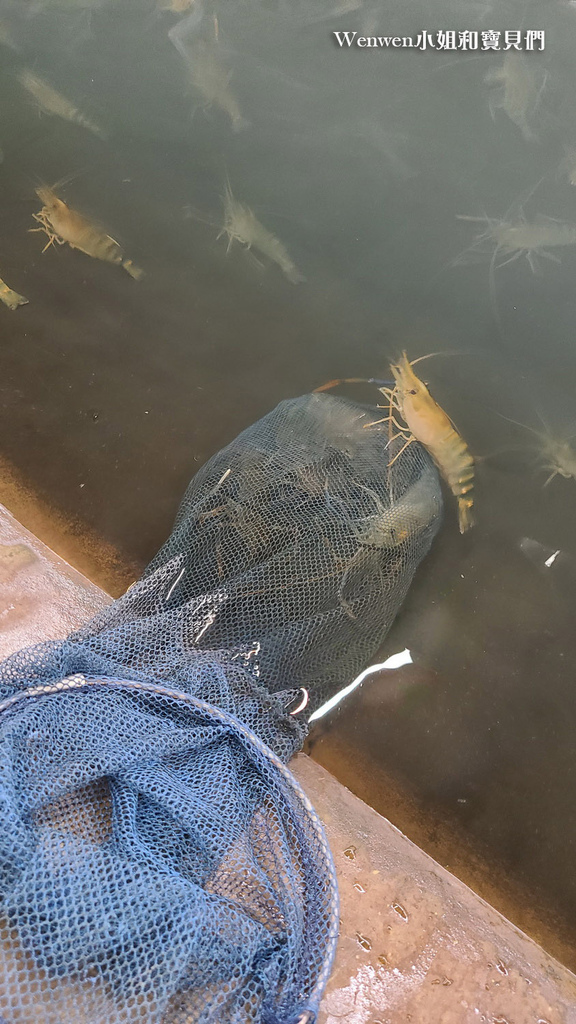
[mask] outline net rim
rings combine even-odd
[[[159,696],[183,703],[211,719],[215,718],[240,736],[246,745],[254,749],[281,775],[284,782],[299,802],[316,837],[324,861],[322,868],[325,874],[329,922],[327,943],[322,965],[314,986],[304,1004],[298,1010],[293,1024],[313,1024],[322,995],[332,971],[336,950],[339,927],[339,901],[337,877],[333,857],[321,822],[310,800],[293,774],[271,749],[237,717],[193,695],[167,687],[161,683],[123,679],[116,677],[107,678],[76,673],[52,683],[45,683],[16,692],[0,703],[0,718],[23,703],[61,694],[90,689],[118,689],[145,693],[152,696]]]

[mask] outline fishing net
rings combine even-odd
[[[387,424],[365,429],[376,417],[374,410],[320,393],[283,403],[211,459],[190,483],[170,538],[136,584],[126,594],[66,641],[45,643],[10,657],[0,668],[0,1019],[10,1024],[125,1024],[250,1024],[306,1024],[314,1020],[334,955],[338,916],[335,871],[319,820],[285,764],[304,741],[307,714],[351,680],[380,644],[439,525],[442,501],[436,472],[423,448],[389,437]]]

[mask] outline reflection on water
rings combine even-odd
[[[425,363],[428,385],[477,455],[477,527],[461,538],[452,512],[378,660],[409,648],[416,674],[386,697],[386,679],[371,678],[316,727],[314,751],[358,789],[361,774],[381,775],[415,799],[422,812],[449,822],[459,839],[527,890],[569,936],[575,919],[576,778],[572,751],[576,717],[573,611],[576,594],[574,400],[575,387],[576,159],[576,11],[573,3],[393,3],[347,0],[1,0],[0,176],[3,196],[0,274],[8,289],[29,302],[18,308],[1,307],[0,416],[2,461],[65,521],[126,563],[124,579],[101,566],[100,579],[118,588],[153,555],[169,531],[176,506],[190,476],[212,453],[285,397],[305,393],[329,377],[387,376],[389,357],[447,353]],[[543,52],[339,48],[333,30],[414,37],[439,30],[544,30]],[[117,266],[120,251],[144,271],[138,282]],[[386,788],[361,791],[386,813]],[[44,201],[51,187],[68,214]]]

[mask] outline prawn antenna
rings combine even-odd
[[[33,180],[35,183],[33,188],[43,187],[47,187],[51,189],[51,191],[56,192],[69,184],[73,181],[80,177],[80,175],[85,171],[77,171],[62,177],[52,184],[53,185],[46,186],[45,180],[39,178],[35,176]]]
[[[432,358],[440,356],[442,357],[447,356],[458,356],[464,354],[464,353],[453,351],[441,351],[427,354],[410,361],[410,366],[413,366],[422,361]]]
[[[191,219],[214,228],[219,227],[215,220],[206,216],[190,204],[186,204],[183,210],[185,219]]]
[[[224,185],[225,191],[229,196],[233,196],[229,174],[228,169],[226,165],[224,165],[223,173],[224,179]]]
[[[497,415],[501,418],[532,433],[540,438],[542,436],[540,432],[530,426],[505,415],[497,411]]]
[[[338,379],[333,379],[316,388],[312,393],[318,393],[326,391],[343,384],[365,383],[369,384],[374,383],[379,383],[375,378],[340,378]]]

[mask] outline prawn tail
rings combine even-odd
[[[475,524],[475,518],[472,510],[473,500],[471,497],[465,496],[460,496],[458,499],[458,513],[460,534],[463,534]]]
[[[107,136],[103,129],[98,125],[86,118],[82,116],[78,118],[78,122],[85,128],[91,132],[103,141],[106,141]]]
[[[540,140],[538,135],[532,130],[525,118],[522,118],[518,125],[524,140],[530,143],[539,143]]]
[[[282,269],[286,277],[292,284],[296,284],[305,282],[306,278],[292,262],[283,266]]]
[[[144,271],[133,263],[130,259],[126,259],[122,261],[122,266],[127,272],[134,280],[139,280],[144,276]]]
[[[74,109],[70,116],[70,119],[80,126],[91,132],[102,140],[106,142],[106,135],[99,125],[96,124],[82,113],[81,111]]]
[[[474,498],[473,494],[475,470],[474,461],[463,440],[456,435],[457,441],[452,451],[443,450],[443,459],[434,458],[457,501],[460,533],[464,533],[474,525],[475,519],[472,509]]]
[[[475,521],[474,514],[472,510],[473,502],[474,472],[474,466],[472,462],[463,469],[465,470],[460,474],[457,485],[453,488],[457,500],[458,506],[459,524],[460,532],[464,533],[474,525]]]
[[[0,301],[11,310],[15,310],[20,306],[28,303],[29,300],[8,287],[0,278]]]
[[[232,129],[234,133],[239,133],[248,130],[251,126],[251,122],[247,119],[241,115],[240,116],[236,115],[238,116],[231,117]]]

